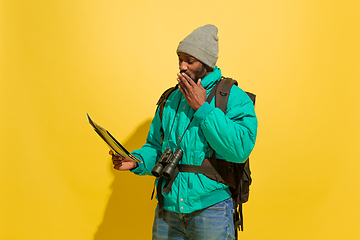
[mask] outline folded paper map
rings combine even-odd
[[[105,129],[97,124],[92,120],[88,114],[87,115],[87,119],[90,124],[98,134],[105,142],[114,153],[114,155],[123,157],[123,158],[137,162],[142,162],[126,150],[110,133]]]

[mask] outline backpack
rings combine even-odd
[[[201,166],[179,164],[177,171],[180,172],[190,172],[201,173],[213,180],[224,183],[229,186],[232,194],[232,198],[234,202],[234,222],[236,238],[237,238],[237,233],[236,229],[240,228],[243,232],[243,224],[242,203],[248,202],[249,196],[249,187],[252,182],[251,173],[249,165],[249,158],[243,163],[236,163],[230,162],[220,159],[216,159],[216,153],[214,152],[210,158],[204,160]],[[213,87],[207,99],[209,104],[215,95],[215,106],[221,109],[225,114],[226,112],[227,103],[231,88],[234,84],[238,85],[237,81],[230,78],[222,77],[220,81]],[[163,110],[167,99],[173,91],[177,90],[177,86],[175,86],[166,90],[161,96],[157,104],[159,109],[160,118],[162,121]],[[176,176],[176,174],[173,178],[168,180],[164,186],[163,191],[169,193],[172,183]],[[162,209],[161,191],[159,188],[162,182],[161,177],[158,186],[157,191],[160,209]],[[255,106],[255,100],[256,96],[252,93],[246,92]],[[160,128],[161,134],[163,140],[164,133],[162,127]]]

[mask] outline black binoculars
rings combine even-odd
[[[174,154],[171,149],[166,149],[161,156],[158,162],[154,167],[151,172],[153,176],[158,177],[163,176],[166,178],[170,179],[183,155],[183,151],[180,149],[175,150]]]

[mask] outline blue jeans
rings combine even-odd
[[[158,218],[158,206],[156,209],[153,228],[153,240],[163,240],[167,239],[176,240],[212,240],[210,239],[219,240],[223,240],[234,239],[233,208],[233,202],[231,198],[226,200],[205,209],[186,214],[172,212],[164,209],[163,218]]]

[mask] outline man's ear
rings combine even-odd
[[[204,65],[205,67],[207,72],[209,73],[213,71],[213,68],[210,67],[205,64]]]

